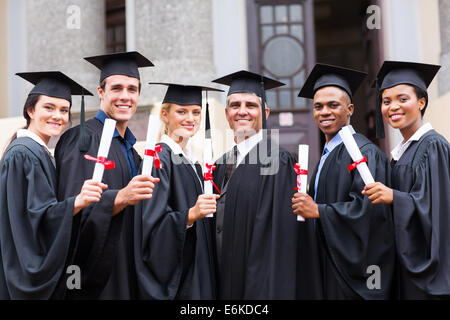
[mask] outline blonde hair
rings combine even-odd
[[[158,141],[160,141],[162,136],[165,134],[168,134],[168,128],[167,124],[163,121],[162,114],[163,110],[168,114],[170,111],[171,103],[163,103],[161,106],[160,115],[160,119],[161,123],[160,130],[158,138]]]

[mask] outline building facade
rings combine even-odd
[[[311,166],[317,162],[324,140],[316,126],[312,114],[312,101],[300,99],[297,95],[308,73],[316,62],[334,64],[365,71],[370,75],[355,97],[355,112],[351,122],[357,131],[366,135],[387,152],[401,140],[400,134],[386,126],[387,138],[380,141],[375,140],[374,116],[375,104],[374,90],[370,87],[376,72],[384,60],[407,60],[443,65],[429,89],[430,104],[424,118],[450,140],[450,129],[446,124],[449,118],[450,84],[450,2],[441,0],[226,0],[0,0],[0,36],[5,40],[0,43],[0,120],[4,133],[0,138],[2,146],[15,129],[23,125],[21,115],[24,102],[31,86],[15,75],[16,71],[61,70],[85,86],[92,92],[96,92],[99,74],[97,69],[82,59],[82,57],[126,50],[137,50],[150,59],[156,67],[141,69],[142,91],[137,114],[129,125],[142,145],[145,136],[149,112],[157,112],[164,93],[164,87],[147,85],[151,81],[171,82],[188,81],[207,84],[214,78],[242,69],[260,72],[284,82],[285,86],[267,93],[267,101],[271,111],[268,123],[269,128],[279,130],[280,144],[295,154],[299,143],[309,143]],[[214,156],[218,157],[231,146],[232,140],[224,114],[225,94],[211,94],[209,100],[213,122]],[[94,115],[99,106],[98,97],[86,97],[87,115]],[[80,101],[76,96],[73,102],[73,125],[77,124]],[[202,134],[198,134],[193,141],[194,149],[201,152]]]

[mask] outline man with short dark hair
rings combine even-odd
[[[322,284],[322,299],[387,299],[391,297],[395,257],[394,234],[393,222],[390,207],[386,205],[374,205],[360,193],[365,185],[357,170],[348,171],[348,167],[353,161],[346,149],[338,132],[345,126],[350,125],[350,119],[355,107],[352,102],[352,96],[367,74],[352,70],[328,65],[317,64],[309,76],[299,94],[302,97],[313,99],[313,114],[319,128],[325,135],[326,143],[319,163],[311,176],[308,194],[296,193],[292,199],[292,207],[295,214],[304,217],[316,236],[316,243],[320,259],[310,259],[310,263],[316,263],[320,266],[309,276],[318,278]],[[350,128],[363,156],[367,157],[367,164],[376,181],[389,182],[389,163],[384,153],[364,136],[356,133]]]
[[[74,218],[69,264],[79,265],[81,272],[81,289],[67,290],[67,298],[98,299],[131,299],[136,297],[136,280],[133,256],[133,206],[142,200],[151,198],[154,185],[159,180],[147,175],[138,175],[141,159],[133,147],[136,139],[127,126],[129,121],[136,111],[140,95],[140,79],[138,67],[153,66],[151,62],[136,51],[85,58],[101,70],[100,85],[97,89],[100,100],[100,109],[94,118],[84,122],[84,109],[81,110],[81,125],[68,130],[59,140],[55,151],[55,155],[58,171],[58,197],[63,199],[76,193],[80,188],[80,182],[93,175],[95,161],[85,160],[84,155],[97,156],[100,141],[105,120],[109,118],[116,120],[116,127],[107,159],[115,162],[115,169],[105,170],[102,181],[108,185],[108,190],[104,192],[100,202],[85,209]]]

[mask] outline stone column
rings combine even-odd
[[[105,53],[105,23],[104,16],[105,12],[104,1],[80,0],[49,0],[45,1],[35,0],[28,0],[26,4],[26,15],[27,49],[27,71],[47,71],[60,70],[92,92],[95,97],[86,97],[86,109],[98,109],[98,98],[96,94],[99,78],[99,71],[82,58],[87,56]],[[80,107],[80,97],[73,97],[73,111],[78,111]]]
[[[207,83],[215,77],[215,72],[213,56],[212,4],[210,0],[167,0],[163,1],[157,0],[135,0],[136,28],[136,49],[147,57],[154,63],[155,67],[142,69],[141,78],[143,82],[158,81],[170,82],[187,81],[194,81],[200,83]],[[165,88],[160,86],[144,87],[148,86],[145,82],[140,101],[141,106],[162,101]]]
[[[440,63],[442,66],[438,74],[439,78],[439,95],[441,96],[450,91],[450,1],[446,0],[439,0],[439,11],[440,27],[441,49]]]

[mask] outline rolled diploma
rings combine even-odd
[[[145,150],[154,150],[155,148],[157,138],[159,131],[159,125],[160,123],[158,115],[150,115],[149,118],[147,132]],[[143,174],[151,175],[154,157],[144,154],[142,173]]]
[[[205,139],[204,146],[204,154],[205,172],[209,170],[206,168],[206,164],[212,164],[212,143],[211,139]],[[212,181],[208,180],[207,182],[205,179],[204,184],[204,194],[213,194],[213,188]],[[213,217],[213,214],[209,214],[205,217]]]
[[[102,157],[107,158],[111,143],[115,129],[116,121],[112,119],[105,119],[102,134],[98,151],[97,158]],[[102,179],[104,170],[104,165],[100,163],[96,163],[94,170],[93,177],[92,179],[101,183]]]
[[[305,144],[301,144],[299,145],[298,154],[298,164],[300,165],[300,169],[308,170],[308,164],[309,146]],[[297,192],[306,193],[307,185],[307,175],[298,175],[296,179],[300,179],[300,184],[301,182],[300,188]],[[306,221],[303,217],[298,215],[297,217],[297,221]]]
[[[361,160],[363,157],[350,130],[348,126],[344,126],[339,132],[340,135],[344,143],[347,150],[351,157],[354,162]],[[361,176],[365,184],[366,185],[374,182],[374,180],[367,165],[368,164],[364,162],[357,165],[357,169]]]

